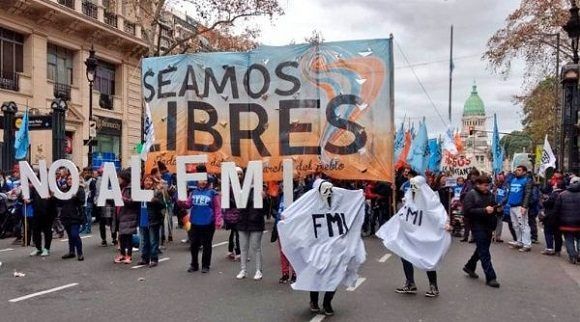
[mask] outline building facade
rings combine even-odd
[[[89,139],[89,96],[93,97],[93,118],[96,122],[96,143],[93,148],[93,159],[103,156],[118,160],[126,167],[130,161],[130,156],[141,139],[141,118],[142,112],[140,59],[147,52],[147,46],[142,37],[140,27],[132,22],[130,17],[125,16],[122,1],[117,1],[115,8],[106,0],[1,0],[0,5],[0,102],[13,101],[19,106],[17,115],[21,115],[28,105],[31,117],[41,119],[50,115],[52,102],[56,95],[65,98],[68,106],[65,119],[66,141],[65,155],[81,168],[88,164],[88,147],[84,142]],[[52,162],[52,134],[50,128],[31,131],[30,163],[35,164],[42,159]],[[89,90],[85,63],[93,45],[98,63],[92,94]]]
[[[482,171],[491,172],[490,148],[488,140],[487,120],[484,102],[480,97],[477,90],[477,86],[474,84],[470,95],[467,99],[464,105],[461,134],[460,134],[466,157],[471,161],[471,165]]]

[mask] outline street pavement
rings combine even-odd
[[[10,245],[12,240],[0,240],[0,321],[185,321],[463,321],[580,321],[580,265],[571,265],[566,260],[565,251],[562,258],[541,256],[542,245],[535,245],[532,253],[520,253],[510,249],[506,244],[493,244],[491,252],[501,288],[496,290],[484,285],[483,273],[478,266],[479,280],[468,279],[460,270],[475,248],[474,244],[464,244],[455,239],[438,274],[441,295],[437,298],[427,298],[422,295],[429,288],[426,274],[418,270],[414,273],[420,292],[416,295],[398,295],[393,290],[402,284],[404,278],[400,259],[386,250],[378,238],[365,238],[367,260],[360,272],[361,277],[354,289],[339,288],[333,304],[336,313],[334,317],[314,316],[308,310],[308,292],[293,291],[289,285],[277,284],[280,276],[278,246],[270,242],[271,222],[263,238],[264,280],[253,281],[254,260],[249,263],[249,278],[239,281],[234,278],[239,270],[239,262],[234,263],[226,258],[228,231],[219,231],[215,234],[211,272],[207,274],[186,272],[190,259],[188,247],[178,241],[186,236],[183,230],[176,230],[176,242],[168,246],[160,258],[167,258],[155,268],[131,268],[137,264],[138,252],[134,258],[134,265],[113,264],[114,247],[99,247],[98,226],[93,226],[93,234],[83,239],[85,262],[60,259],[68,247],[66,242],[54,239],[51,256],[46,258],[28,256],[33,249]],[[14,277],[14,272],[23,272],[25,277]]]

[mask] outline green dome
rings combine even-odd
[[[474,83],[470,97],[466,101],[464,107],[463,116],[485,116],[485,108],[484,104],[482,100],[479,96],[477,91],[477,87]]]

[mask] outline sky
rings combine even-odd
[[[492,34],[504,25],[505,18],[519,6],[521,0],[301,0],[278,0],[286,13],[282,16],[271,20],[258,21],[262,31],[259,42],[269,45],[285,45],[293,41],[300,43],[315,30],[321,31],[325,42],[358,39],[386,38],[393,34],[395,42],[395,126],[399,126],[404,117],[416,123],[425,116],[430,134],[443,133],[448,125],[448,92],[450,25],[454,24],[454,66],[452,109],[452,127],[459,127],[463,106],[471,91],[472,85],[476,82],[479,94],[486,106],[486,113],[489,118],[487,126],[491,131],[493,114],[497,112],[499,131],[506,132],[521,129],[521,107],[513,103],[513,96],[522,93],[523,64],[516,62],[507,78],[494,74],[481,58],[485,50],[487,41]],[[421,89],[417,78],[422,82],[427,94]],[[410,63],[404,59],[402,51]],[[432,104],[427,95],[431,97]]]

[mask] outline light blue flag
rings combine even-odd
[[[430,154],[429,155],[428,166],[428,170],[429,170],[434,173],[439,173],[440,171],[440,166],[442,158],[441,147],[441,146],[438,139],[429,139],[428,144]]]
[[[16,134],[15,139],[14,147],[15,151],[15,159],[20,160],[27,158],[28,149],[30,141],[29,136],[29,124],[28,107],[27,107],[23,116],[21,125],[19,129]]]
[[[497,117],[494,113],[494,125],[492,141],[492,156],[493,160],[492,169],[495,174],[497,174],[501,172],[503,168],[504,157],[503,152],[501,147],[497,123]]]
[[[401,124],[401,126],[398,130],[395,137],[394,144],[394,160],[398,160],[400,155],[401,154],[404,147],[404,135],[405,137],[404,128],[404,120]]]
[[[428,137],[426,125],[424,120],[420,124],[419,130],[415,138],[412,143],[411,149],[407,158],[407,162],[411,168],[417,172],[417,173],[424,174],[426,169],[428,165],[429,155]]]

